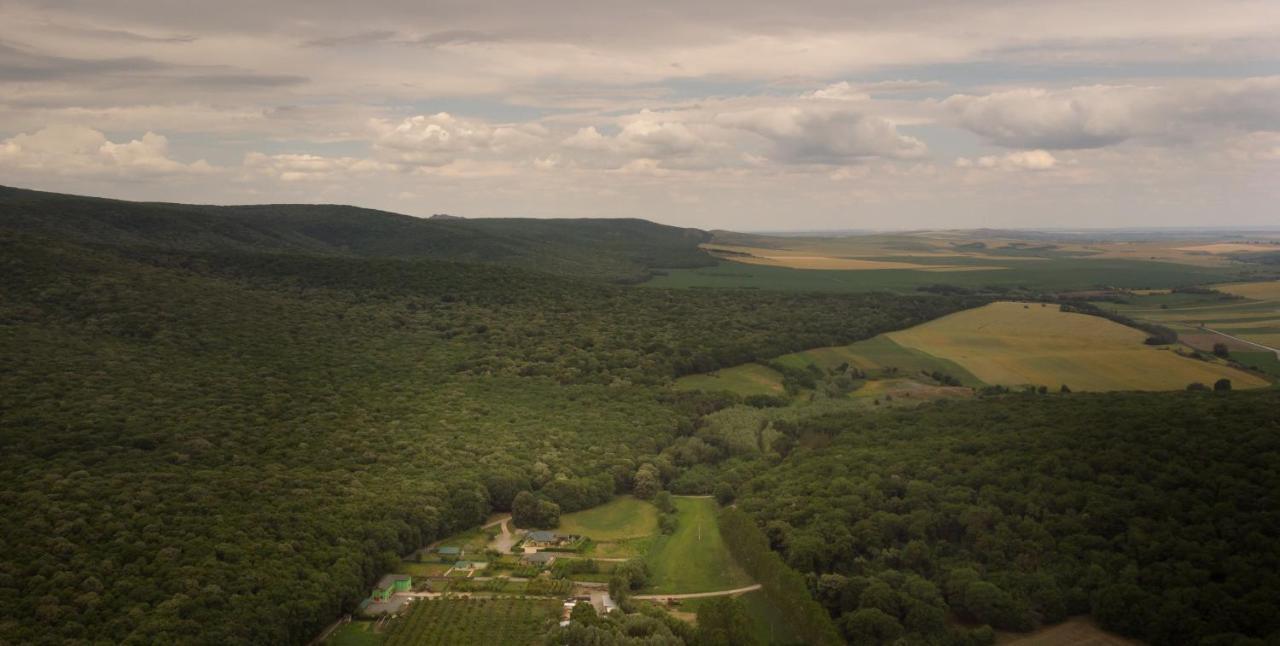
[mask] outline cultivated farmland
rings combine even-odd
[[[556,620],[562,603],[557,600],[520,598],[516,599],[451,599],[423,600],[415,603],[407,615],[394,623],[384,642],[385,646],[487,646],[495,644],[537,644]]]
[[[1193,382],[1211,383],[1222,378],[1230,379],[1236,388],[1254,388],[1269,385],[1264,379],[1219,363],[1182,357],[1170,350],[1144,345],[1145,333],[1098,317],[1064,312],[1051,305],[1002,302],[953,314],[916,327],[886,335],[896,343],[956,362],[985,383],[1010,386],[1067,384],[1072,390],[1178,390]]]

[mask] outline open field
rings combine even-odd
[[[685,376],[675,381],[675,389],[683,390],[725,391],[745,396],[760,394],[767,395],[778,395],[783,394],[782,375],[763,365],[753,363],[724,369],[709,373]]]
[[[1228,377],[1236,388],[1255,388],[1269,385],[1264,379],[1225,365],[1186,358],[1171,351],[1144,345],[1145,333],[1098,317],[1062,312],[1055,306],[1002,302],[948,316],[910,329],[887,335],[901,346],[914,348],[955,362],[986,383],[1011,386],[1044,385],[1053,388],[1064,383],[1074,390],[1178,390],[1193,382],[1209,383]]]
[[[1155,288],[1223,282],[1240,276],[1233,267],[1202,266],[1126,259],[1053,258],[1028,261],[1016,258],[988,259],[967,259],[979,266],[998,266],[1002,269],[972,269],[964,271],[926,271],[907,269],[886,269],[867,271],[792,268],[750,264],[725,260],[714,266],[689,269],[672,269],[643,284],[663,288],[740,288],[785,291],[852,292],[883,291],[911,292],[921,287],[942,283],[971,288],[997,286],[1052,290],[1086,290],[1102,285],[1125,288]],[[956,264],[955,259],[934,259]],[[922,265],[926,258],[914,258]]]
[[[1265,300],[1280,299],[1280,280],[1268,281],[1245,283],[1231,283],[1212,286],[1217,290],[1255,300]]]
[[[574,534],[588,537],[598,542],[610,542],[653,535],[658,529],[658,511],[652,504],[629,496],[620,496],[605,504],[586,510],[562,515],[557,532],[564,534]]]
[[[1175,329],[1184,343],[1201,350],[1211,349],[1214,343],[1225,343],[1232,351],[1252,352],[1265,350],[1245,341],[1273,348],[1280,348],[1280,281],[1234,283],[1215,285],[1215,289],[1240,297],[1235,299],[1225,299],[1219,295],[1178,294],[1138,296],[1129,303],[1107,306],[1125,315],[1165,325]]]
[[[651,587],[645,590],[646,594],[709,592],[747,586],[753,581],[732,559],[723,543],[716,519],[717,505],[712,498],[675,497],[675,502],[678,512],[678,525],[673,535],[658,537],[646,560],[651,573]]]
[[[446,646],[465,645],[488,646],[495,644],[537,644],[558,619],[561,603],[558,599],[431,599],[415,601],[407,615],[391,624],[384,642],[387,646]]]
[[[984,385],[979,379],[957,363],[931,355],[920,350],[902,346],[886,335],[881,335],[849,345],[824,347],[781,356],[776,361],[799,368],[812,364],[827,370],[837,367],[844,362],[873,376],[879,376],[887,370],[894,369],[904,376],[920,372],[942,372],[954,376],[967,386],[976,387]]]
[[[1033,646],[1132,646],[1140,643],[1103,630],[1087,617],[1073,617],[1061,623],[1029,633],[1018,633],[998,632],[996,643],[1002,645]]]

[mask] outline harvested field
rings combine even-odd
[[[1255,388],[1268,386],[1267,380],[1220,363],[1188,359],[1166,349],[1144,345],[1146,333],[1098,317],[1062,312],[1054,306],[1003,302],[961,312],[913,328],[886,335],[899,345],[955,362],[984,382],[1009,386],[1042,385],[1056,389],[1062,383],[1074,390],[1179,390],[1194,382],[1211,383],[1222,378],[1230,379],[1236,388]]]

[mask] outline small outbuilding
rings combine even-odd
[[[387,601],[395,592],[406,592],[410,590],[412,585],[412,579],[410,575],[404,574],[389,574],[381,577],[375,586],[371,596],[375,602],[382,602]]]
[[[521,562],[526,565],[549,566],[555,562],[557,558],[555,554],[543,552],[537,552],[533,553],[522,555]]]

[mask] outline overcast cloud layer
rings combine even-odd
[[[467,216],[637,217],[690,226],[752,230],[866,228],[1280,225],[1280,2],[1177,2],[894,1],[581,3],[293,0],[186,3],[158,0],[8,0],[0,5],[0,184],[125,198],[219,203],[343,202],[421,215],[444,212]]]

